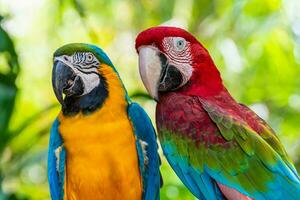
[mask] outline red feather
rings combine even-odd
[[[218,129],[207,113],[203,108],[198,98],[196,97],[179,94],[175,92],[170,92],[170,93],[162,95],[156,109],[156,118],[158,130],[162,128],[166,128],[176,133],[180,134],[195,141],[199,144],[203,144],[207,145],[214,144],[218,144],[226,146],[227,142],[219,133],[217,135]]]

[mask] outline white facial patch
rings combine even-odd
[[[94,88],[98,86],[100,82],[101,81],[99,76],[98,67],[100,63],[93,55],[94,54],[84,52],[80,52],[78,53],[74,53],[73,55],[69,56],[65,55],[57,57],[55,57],[54,61],[58,61],[62,62],[68,66],[74,71],[75,75],[80,77],[81,78],[84,85],[84,90],[82,96],[91,92]],[[90,56],[92,55],[93,57]]]
[[[169,61],[169,64],[176,66],[176,68],[180,71],[183,76],[183,81],[181,85],[178,87],[180,87],[187,83],[187,82],[190,78],[191,77],[193,72],[192,61],[192,57],[190,47],[190,43],[183,38],[181,37],[167,37],[165,38],[164,38],[162,43],[165,51],[165,55],[166,55]]]
[[[96,87],[99,85],[100,81],[100,80],[99,76],[93,73],[94,74],[85,74],[81,72],[78,72],[78,75],[81,77],[84,84],[84,91],[82,95],[88,94],[90,92]],[[76,70],[75,68],[74,72]]]

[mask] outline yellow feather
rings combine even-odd
[[[141,178],[139,173],[138,158],[135,143],[135,139],[132,127],[127,115],[127,103],[125,99],[125,93],[119,78],[112,68],[104,64],[100,66],[100,73],[107,79],[109,95],[101,108],[90,115],[79,114],[71,117],[66,117],[61,113],[59,117],[61,123],[59,129],[62,136],[67,153],[66,167],[65,196],[65,200],[99,199],[108,200],[112,199],[133,200],[140,200],[142,195],[142,187]]]

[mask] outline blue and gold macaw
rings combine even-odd
[[[111,199],[134,200],[148,200],[159,199],[159,192],[162,180],[159,173],[160,160],[158,155],[155,131],[149,118],[143,109],[136,103],[131,102],[119,76],[108,56],[98,47],[87,44],[74,43],[63,46],[54,53],[54,63],[52,81],[55,95],[62,106],[62,110],[51,128],[48,158],[48,174],[51,196],[53,200],[100,199],[107,200]]]

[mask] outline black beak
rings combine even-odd
[[[74,96],[78,96],[82,94],[84,90],[84,85],[82,80],[79,76],[75,75],[74,71],[69,66],[64,63],[60,61],[55,61],[54,64],[52,74],[52,84],[54,92],[58,100],[63,107],[65,107],[65,103],[63,97],[63,92],[67,97]]]
[[[180,71],[174,66],[169,64],[168,61],[167,57],[162,53],[159,53],[159,55],[161,63],[161,72],[160,81],[158,87],[158,91],[168,91],[177,89],[182,83],[183,81],[183,77]]]

